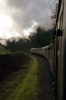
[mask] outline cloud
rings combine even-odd
[[[51,26],[52,22],[51,18],[53,10],[54,10],[55,5],[53,5],[53,0],[0,0],[0,27],[1,25],[0,30],[0,38],[3,38],[7,39],[11,37],[24,37],[29,35],[29,32],[32,32],[34,30],[34,26],[39,24],[42,25],[43,25],[48,28]],[[4,22],[5,20],[5,24]],[[4,17],[1,17],[2,16]],[[37,24],[34,24],[35,23]]]
[[[30,33],[36,32],[36,28],[34,27],[39,25],[35,22],[33,22],[32,26],[26,29],[23,29],[22,32],[23,37],[29,38],[27,37],[31,34]]]
[[[51,0],[52,1],[48,0],[7,0],[7,3],[11,9],[11,10],[14,9],[15,9],[11,14],[11,16],[14,22],[15,30],[17,26],[18,28],[18,32],[22,30],[23,29],[27,29],[25,28],[31,27],[31,26],[33,22],[34,21],[38,23],[41,23],[45,25],[48,23],[50,25],[52,22],[50,17],[51,17],[53,9],[53,3],[52,5],[53,1]]]

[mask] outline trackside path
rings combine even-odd
[[[38,56],[34,56],[38,59],[39,65],[39,70],[38,68],[39,71],[38,76],[39,76],[40,90],[39,96],[39,100],[55,100],[54,91],[53,82],[53,78],[51,74],[49,69],[49,65],[47,63],[44,59],[44,58]]]

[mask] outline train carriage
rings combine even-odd
[[[56,99],[59,100],[66,100],[65,98],[66,98],[65,94],[66,90],[66,84],[65,86],[66,81],[65,83],[66,79],[65,76],[66,78],[65,70],[66,72],[65,64],[66,52],[65,54],[66,48],[65,42],[66,40],[66,32],[65,34],[66,30],[66,9],[65,4],[66,6],[66,0],[59,0],[58,12],[57,16],[56,25],[56,52],[57,50],[56,57],[57,55],[56,60],[57,58],[56,63],[56,80],[57,78],[56,82],[57,88],[56,86],[56,91],[57,95],[56,93]]]
[[[46,57],[50,63],[50,68],[53,74],[54,74],[55,80],[55,90],[56,100],[66,100],[66,0],[59,0],[59,2],[57,16],[55,28],[53,39],[49,45],[41,48],[36,49],[36,52],[34,47],[34,49],[32,49],[33,54],[34,53],[37,53],[38,55],[38,53]]]

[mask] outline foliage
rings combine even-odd
[[[21,39],[23,38],[19,39],[19,41],[14,41],[16,40],[11,41],[7,40],[7,44],[6,49],[8,49],[12,52],[17,52],[26,51],[24,50],[29,49],[29,46],[30,42],[29,44],[29,39]]]
[[[51,41],[53,36],[53,33],[54,29],[45,30],[45,29],[41,27],[37,27],[36,30],[36,32],[32,33],[27,40],[25,37],[24,39],[22,38],[17,41],[13,40],[11,43],[8,39],[6,48],[10,50],[12,51],[10,52],[16,52],[21,51],[19,52],[23,51],[26,52],[27,50],[27,52],[31,50],[29,49],[36,47],[40,47],[48,45]]]
[[[5,48],[5,47],[1,45],[0,48],[0,55],[4,54],[8,54],[11,53],[10,51]]]
[[[36,29],[36,33],[32,33],[34,34],[31,36],[29,36],[29,37],[31,41],[31,47],[42,47],[48,45],[49,45],[50,41],[51,42],[53,35],[53,29],[50,29],[46,31],[45,29],[39,27]]]
[[[25,62],[26,64],[26,61],[24,61],[27,57],[23,54],[21,53],[17,53],[19,54],[6,54],[0,55],[0,81],[1,81],[6,77],[7,77],[9,73],[13,72],[20,69],[21,65]]]

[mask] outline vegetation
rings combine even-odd
[[[0,46],[0,54],[10,54],[11,52],[3,47],[4,46]]]
[[[1,81],[5,78],[11,73],[15,71],[20,70],[20,69],[25,67],[21,66],[25,63],[27,63],[28,60],[29,62],[29,57],[22,53],[17,53],[19,54],[10,54],[0,55],[0,81]],[[27,59],[27,60],[26,61],[26,59]]]
[[[37,58],[31,57],[30,63],[24,63],[24,68],[21,69],[11,74],[8,79],[7,79],[1,83],[0,84],[1,88],[0,86],[0,100],[38,100],[38,94],[39,90],[38,83],[38,73],[37,75],[38,71],[38,63],[36,59]]]
[[[53,29],[46,30],[40,27],[39,26],[36,30],[36,33],[32,33],[34,34],[30,36],[29,37],[31,41],[31,47],[42,47],[50,44],[51,41],[53,37]]]
[[[45,30],[45,29],[39,26],[39,27],[36,28],[36,32],[32,33],[31,34],[27,40],[26,38],[22,39],[22,38],[17,41],[15,41],[15,39],[12,41],[10,42],[8,39],[6,49],[8,49],[12,52],[16,52],[21,51],[27,52],[25,51],[29,52],[32,47],[34,48],[35,47],[40,47],[44,46],[49,45],[49,44],[51,41],[53,37],[53,33],[54,29]]]

